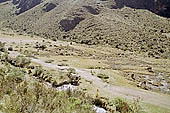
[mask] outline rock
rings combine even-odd
[[[15,5],[19,3],[21,1],[19,0],[12,0],[12,3]]]
[[[99,108],[101,107],[94,106],[93,108],[96,112],[97,113],[107,113],[107,111],[103,108]]]
[[[72,74],[69,76],[70,82],[72,85],[77,85],[75,86],[79,85],[79,80],[80,82],[81,77],[76,74]]]
[[[41,0],[13,0],[12,3],[16,5],[17,5],[18,12],[17,10],[16,14],[20,14],[32,8],[41,3]]]
[[[66,32],[74,29],[80,22],[84,20],[84,18],[80,17],[74,17],[72,20],[68,19],[64,19],[60,21],[61,30],[65,31]]]
[[[149,88],[146,81],[141,81],[143,82],[138,82],[140,83],[136,86],[141,88],[147,90],[149,89]]]
[[[125,6],[137,9],[147,9],[161,16],[168,17],[170,17],[170,1],[168,0],[115,0],[116,4],[116,7],[121,8]]]
[[[0,0],[0,3],[6,2],[11,0]]]
[[[99,13],[99,11],[91,6],[82,6],[88,10],[88,12],[94,15],[98,15]]]
[[[76,88],[76,87],[70,84],[66,85],[65,85],[58,87],[57,88],[58,91],[64,91],[71,90],[69,91],[74,92]]]
[[[48,12],[55,8],[56,6],[56,4],[52,3],[46,3],[43,7],[43,11]]]

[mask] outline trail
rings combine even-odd
[[[33,59],[32,57],[32,61],[40,64],[45,67],[52,69],[59,70],[65,70],[69,68],[73,68],[75,69],[77,74],[83,78],[87,80],[92,81],[94,86],[95,86],[99,89],[103,89],[105,92],[105,93],[113,96],[117,96],[129,99],[139,98],[142,99],[143,102],[149,103],[155,105],[161,106],[166,108],[170,108],[170,96],[162,94],[154,93],[156,92],[147,91],[140,89],[126,88],[128,87],[109,85],[109,84],[104,82],[99,78],[95,76],[91,75],[91,73],[87,70],[83,69],[79,69],[74,67],[63,66],[63,67],[58,66],[55,64],[49,64],[44,62],[43,60],[39,59]]]
[[[41,59],[37,59],[31,58],[31,61],[39,64],[45,67],[56,70],[56,71],[61,70],[66,70],[69,68],[73,68],[75,69],[77,74],[83,78],[87,80],[92,81],[92,85],[98,88],[98,89],[102,89],[105,93],[106,94],[111,97],[120,97],[130,99],[137,98],[141,98],[143,102],[145,102],[151,104],[160,106],[166,108],[170,109],[170,96],[165,94],[161,94],[153,92],[140,89],[131,88],[127,87],[111,85],[102,81],[101,79],[95,76],[91,75],[91,73],[86,69],[80,69],[75,67],[67,66],[57,66],[57,64],[53,64],[45,63],[45,61]],[[14,42],[24,42],[33,43],[38,40],[27,40],[26,38],[25,42],[23,37],[22,40],[15,40],[11,38],[5,38],[0,37],[0,41],[9,43]],[[11,52],[9,53],[13,56],[15,56],[21,53],[16,52]]]

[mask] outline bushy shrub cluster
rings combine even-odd
[[[90,102],[85,96],[80,93],[76,92],[72,93],[68,91],[64,92],[59,92],[55,89],[54,88],[50,88],[43,84],[33,80],[31,81],[27,79],[27,75],[23,70],[18,68],[14,68],[9,65],[4,67],[0,67],[0,112],[9,113],[36,113],[34,112],[43,113],[81,113],[79,112],[86,113],[94,113],[94,110],[92,110],[92,106]]]

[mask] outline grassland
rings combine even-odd
[[[32,81],[38,84],[42,85],[43,89],[48,90],[49,87],[43,84],[39,83],[40,82],[52,80],[50,83],[53,83],[54,79],[59,85],[63,81],[68,80],[67,73],[68,69],[74,69],[74,73],[82,77],[81,78],[78,88],[84,92],[91,98],[96,98],[96,93],[101,98],[106,98],[106,102],[113,100],[117,97],[124,98],[133,103],[133,99],[139,94],[142,99],[140,100],[142,108],[142,111],[150,113],[151,112],[156,112],[156,111],[168,113],[168,108],[169,104],[168,100],[169,96],[166,94],[161,95],[159,90],[153,92],[157,92],[159,93],[154,93],[150,91],[138,90],[141,88],[136,86],[142,79],[137,78],[144,75],[151,77],[154,81],[154,76],[159,72],[164,72],[167,75],[162,75],[165,77],[169,74],[169,59],[163,59],[145,58],[142,54],[138,55],[134,53],[126,52],[116,49],[110,48],[109,46],[105,47],[101,46],[90,46],[77,44],[75,43],[71,45],[70,42],[52,41],[47,39],[43,39],[43,40],[39,37],[31,37],[28,35],[22,35],[14,33],[8,33],[3,31],[1,34],[1,41],[6,42],[5,46],[6,48],[13,47],[12,51],[9,52],[11,56],[16,57],[18,53],[29,59],[33,59],[31,65],[37,66],[41,65],[45,71],[45,76],[43,75],[40,76],[40,81],[38,82],[34,79],[30,75],[24,74],[29,81],[25,81],[27,82]],[[148,66],[152,67],[152,73],[147,70]],[[92,107],[93,101],[89,101],[87,104]],[[134,81],[131,77],[132,73],[136,76]],[[46,45],[45,50],[41,49],[42,45]],[[143,98],[145,93],[149,99]],[[60,54],[60,50],[65,50],[61,52],[64,54]],[[159,102],[155,100],[155,95]],[[119,59],[118,56],[122,56]],[[67,101],[66,99],[61,101]],[[83,102],[84,100],[79,99]],[[50,91],[54,88],[50,89]],[[112,90],[109,88],[113,88]],[[109,109],[109,107],[106,108]],[[66,110],[69,111],[69,109]]]

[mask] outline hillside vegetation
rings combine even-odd
[[[0,7],[3,7],[2,13],[7,12],[3,14],[5,15],[9,13],[4,19],[4,16],[1,17],[3,21],[1,28],[8,28],[18,32],[41,36],[45,38],[64,40],[71,41],[83,44],[94,45],[110,45],[114,48],[117,48],[125,51],[129,51],[139,53],[147,53],[148,57],[163,58],[168,58],[170,50],[170,39],[164,34],[170,32],[170,20],[167,18],[169,14],[169,2],[159,0],[156,2],[152,0],[146,2],[145,0],[138,1],[114,0],[116,1],[106,0],[74,0],[76,1],[69,0],[65,1],[59,0],[58,1],[52,0],[37,1],[23,0],[17,0],[19,1],[12,0],[13,6],[10,1],[4,2],[1,3]],[[10,10],[6,10],[5,6],[6,7],[15,7]]]
[[[170,4],[169,0],[0,0],[0,112],[7,113],[80,113],[158,113],[170,113],[170,103]]]
[[[81,112],[86,113],[93,113],[97,112],[94,106],[103,108],[109,112],[114,113],[114,112],[127,113],[145,113],[139,103],[139,100],[134,100],[134,102],[130,102],[125,100],[126,99],[117,98],[113,100],[103,99],[99,97],[98,92],[95,98],[89,95],[81,90],[73,90],[69,88],[63,91],[61,86],[68,83],[64,82],[60,85],[57,85],[64,78],[66,82],[66,77],[61,77],[62,72],[55,76],[55,74],[48,70],[43,69],[43,67],[33,66],[31,60],[23,56],[18,56],[15,58],[8,53],[13,49],[5,49],[5,44],[0,42],[0,102],[0,112],[9,113],[24,113],[28,112],[35,113],[33,112],[54,113],[73,113],[73,112],[77,113]],[[74,69],[69,69],[68,74],[74,73]],[[75,85],[72,80],[69,84]],[[55,80],[60,76],[60,81]],[[53,75],[50,77],[51,73]]]

